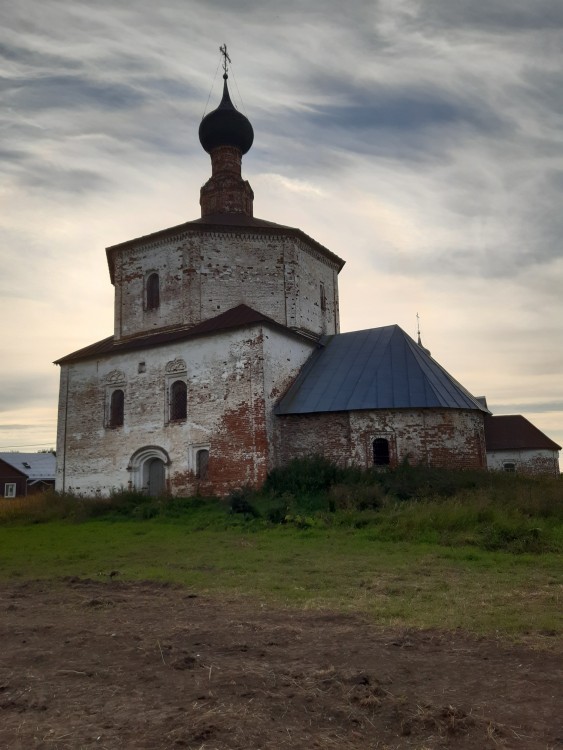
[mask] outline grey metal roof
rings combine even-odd
[[[0,459],[27,476],[31,480],[44,479],[55,480],[56,457],[51,453],[33,453],[11,452],[0,452]]]
[[[383,327],[335,335],[326,339],[323,347],[313,354],[290,389],[277,405],[276,414],[281,415],[374,409],[435,408],[474,409],[489,413],[487,409],[453,378],[397,325]]]

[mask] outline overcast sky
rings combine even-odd
[[[396,323],[416,338],[416,313],[420,315],[423,342],[438,362],[475,395],[485,395],[494,414],[522,414],[563,445],[563,4],[558,0],[348,0],[128,0],[19,0],[0,10],[0,189],[2,364],[0,375],[0,450],[32,450],[55,445],[59,370],[51,361],[113,333],[113,296],[104,247],[200,217],[199,188],[210,175],[210,161],[196,135],[202,115],[219,104],[221,89],[219,45],[226,41],[233,63],[230,84],[233,101],[252,121],[256,141],[243,161],[243,175],[253,185],[257,217],[298,227],[347,261],[340,275],[341,329],[347,331]]]

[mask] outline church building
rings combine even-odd
[[[108,495],[113,489],[130,488],[156,495],[223,495],[242,485],[261,486],[270,470],[294,458],[318,453],[342,465],[393,466],[404,460],[434,466],[486,468],[484,418],[488,410],[441,367],[422,346],[395,325],[340,334],[339,323],[338,275],[345,261],[299,229],[253,217],[253,190],[241,173],[242,158],[252,146],[254,135],[250,122],[230,101],[225,57],[223,97],[218,107],[201,120],[199,142],[211,158],[211,176],[200,192],[200,218],[107,248],[108,269],[115,292],[114,335],[57,360],[61,370],[58,418],[56,489],[86,495]]]

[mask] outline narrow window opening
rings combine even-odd
[[[187,386],[185,382],[181,381],[176,381],[172,383],[170,390],[170,421],[183,420],[187,418]]]
[[[209,454],[209,450],[205,449],[197,450],[196,459],[196,477],[199,479],[204,480],[208,478],[208,470]]]
[[[327,304],[325,290],[324,284],[321,281],[320,286],[320,305],[321,311],[326,311]]]
[[[157,273],[153,273],[148,276],[146,284],[146,304],[147,310],[153,310],[158,308],[160,304],[159,285],[159,276]]]
[[[380,466],[389,465],[390,461],[389,442],[387,439],[381,438],[376,438],[373,442],[373,462],[375,466]]]
[[[114,390],[111,395],[110,406],[110,412],[109,427],[119,427],[123,425],[124,421],[124,391],[120,389]]]

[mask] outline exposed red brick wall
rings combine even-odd
[[[250,184],[241,178],[241,166],[242,154],[239,148],[231,146],[220,146],[211,152],[212,176],[200,190],[200,201],[202,218],[216,214],[236,214],[253,215],[253,201],[254,195]]]
[[[320,454],[341,465],[352,464],[367,467],[373,465],[372,443],[375,438],[384,437],[389,441],[391,466],[407,460],[413,464],[421,464],[438,467],[463,469],[486,468],[482,412],[473,411],[420,409],[416,410],[380,410],[360,412],[343,412],[308,415],[293,415],[278,417],[276,424],[276,461],[283,465],[293,458],[316,454]]]
[[[257,487],[262,485],[266,477],[269,447],[266,428],[265,404],[263,390],[263,333],[261,328],[238,344],[241,366],[230,368],[227,377],[220,378],[223,390],[222,408],[218,409],[217,402],[213,399],[217,394],[217,381],[210,387],[204,383],[188,384],[189,420],[203,438],[206,423],[213,427],[208,431],[209,459],[207,476],[204,480],[197,477],[194,469],[187,471],[184,462],[173,461],[170,468],[170,492],[175,495],[188,495],[195,494],[224,496],[235,488],[246,485]]]
[[[287,464],[291,459],[305,457],[316,454],[323,455],[340,465],[347,465],[349,461],[351,444],[349,418],[348,413],[340,412],[336,413],[305,415],[293,415],[278,417],[275,424],[275,440],[276,462],[277,466]]]

